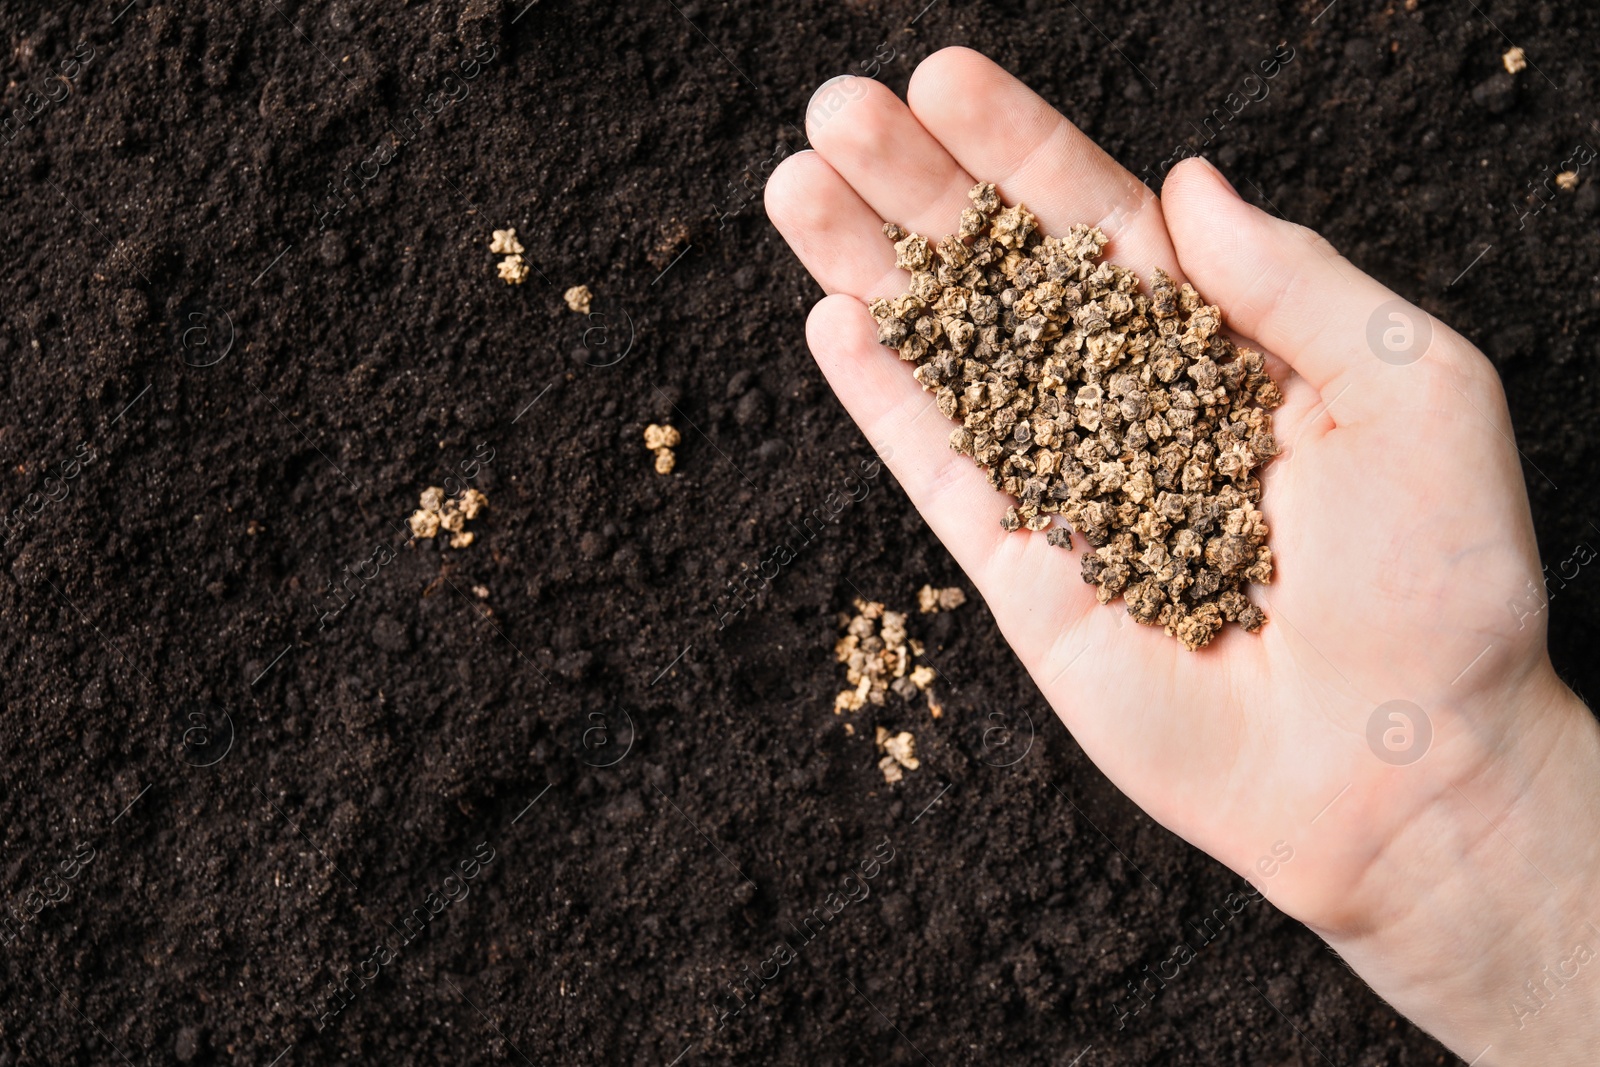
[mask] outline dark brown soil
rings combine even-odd
[[[1595,537],[1597,381],[1591,350],[1600,310],[1595,175],[1521,223],[1529,192],[1596,130],[1593,9],[1530,2],[1233,4],[972,2],[830,3],[327,2],[3,4],[6,130],[1,134],[0,503],[11,518],[1,566],[0,1065],[435,1063],[1437,1064],[1450,1057],[1372,995],[1308,931],[1256,904],[1121,1029],[1128,983],[1238,887],[1235,877],[1151,823],[1106,783],[1053,719],[978,603],[912,622],[943,674],[944,718],[898,708],[835,718],[834,614],[859,595],[911,609],[918,586],[963,579],[887,474],[849,480],[872,455],[805,353],[802,318],[818,292],[762,216],[758,190],[774,156],[794,150],[811,88],[841,70],[876,74],[900,92],[918,59],[952,42],[979,46],[1028,80],[1138,173],[1159,166],[1281,41],[1297,58],[1206,147],[1249,198],[1322,230],[1360,265],[1487,346],[1506,377],[1546,558],[1556,565]],[[489,495],[471,548],[403,544],[418,492],[452,477]],[[1594,689],[1598,580],[1584,569],[1551,603],[1556,663],[1580,690]],[[719,1004],[845,885],[869,888],[719,1030]],[[915,730],[923,768],[889,788],[875,767],[873,725]],[[720,631],[721,592],[788,542],[796,556]],[[495,280],[490,230],[515,225],[537,272],[519,289]],[[683,429],[676,474],[657,477],[640,433],[653,420]],[[1535,64],[1502,87],[1503,30]],[[566,310],[561,291],[584,282],[596,293],[593,320]],[[807,544],[795,534],[833,495],[838,520]],[[893,860],[848,884],[888,838]]]

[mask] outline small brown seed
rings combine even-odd
[[[563,299],[570,310],[581,314],[588,315],[591,309],[592,293],[586,285],[578,285],[569,288],[564,292]]]

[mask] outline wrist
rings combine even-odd
[[[1478,1067],[1499,1063],[1589,1063],[1600,1044],[1600,742],[1600,729],[1590,711],[1546,668],[1500,707],[1464,709],[1452,720],[1459,734],[1423,778],[1407,783],[1411,796],[1427,798],[1398,827],[1369,866],[1348,908],[1329,912],[1328,922],[1311,924],[1386,999]]]

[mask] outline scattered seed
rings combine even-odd
[[[902,731],[892,735],[885,727],[877,726],[875,737],[876,747],[884,754],[877,765],[889,784],[901,781],[905,775],[903,769],[916,771],[921,765],[915,754],[915,740],[911,732]]]
[[[563,295],[567,306],[572,311],[585,315],[590,314],[592,294],[587,285],[577,285],[566,290]]]
[[[655,469],[658,474],[667,475],[674,469],[676,460],[672,448],[680,442],[681,436],[678,430],[670,425],[649,424],[644,431],[644,446],[655,454]]]
[[[409,521],[410,527],[414,536],[419,538],[430,539],[436,535],[440,526],[439,516],[433,512],[425,510],[420,510],[413,513]]]
[[[918,592],[919,611],[924,614],[936,613],[940,611],[952,611],[966,602],[966,595],[960,587],[951,587],[936,589],[929,585],[924,585]]]
[[[835,715],[843,711],[855,712],[868,705],[885,705],[890,691],[907,704],[924,695],[934,718],[942,715],[942,708],[935,700],[932,685],[939,675],[931,667],[913,662],[924,653],[924,644],[906,634],[906,613],[888,611],[882,603],[856,599],[854,616],[843,612],[837,620],[843,635],[835,644],[835,659],[846,666],[846,680],[852,687],[838,693],[834,702]]]
[[[508,284],[522,284],[530,272],[530,267],[523,258],[524,247],[517,239],[516,230],[512,228],[492,231],[490,250],[493,254],[505,256],[497,265],[498,276]]]
[[[526,279],[530,270],[520,254],[512,254],[501,260],[498,266],[498,276],[509,284],[522,284]]]
[[[475,488],[467,488],[459,498],[448,497],[442,487],[429,487],[419,495],[419,509],[409,518],[409,525],[414,537],[430,540],[442,531],[451,533],[450,546],[456,548],[465,548],[474,542],[475,534],[464,529],[465,522],[475,518],[487,504],[487,498]]]
[[[680,442],[681,436],[678,430],[669,425],[648,424],[644,431],[644,437],[645,447],[653,451],[659,448],[676,446]]]
[[[933,243],[892,223],[884,228],[912,282],[906,294],[870,304],[881,341],[915,365],[914,376],[947,417],[958,421],[949,443],[984,469],[992,486],[1017,499],[1001,521],[1006,530],[1048,531],[1049,544],[1070,548],[1074,530],[1090,543],[1081,570],[1103,604],[1121,598],[1135,621],[1162,626],[1191,650],[1203,647],[1229,620],[1254,633],[1266,618],[1242,591],[1247,582],[1268,583],[1273,571],[1257,471],[1277,453],[1269,411],[1283,400],[1259,352],[1235,346],[1222,331],[1222,312],[1158,269],[1143,292],[1137,273],[1099,259],[1108,239],[1098,228],[1077,224],[1065,238],[1041,235],[1036,218],[1022,204],[1004,207],[992,182],[973,187],[958,235]]]
[[[496,254],[519,255],[526,250],[517,239],[516,229],[512,228],[494,231],[490,247],[490,252]]]
[[[1503,54],[1502,59],[1503,66],[1508,73],[1514,74],[1518,73],[1526,68],[1527,62],[1524,49],[1519,46],[1514,46]]]
[[[1579,175],[1577,171],[1570,170],[1561,172],[1555,177],[1555,183],[1562,191],[1569,192],[1575,191],[1579,184]]]

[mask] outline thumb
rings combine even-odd
[[[1270,215],[1244,201],[1209,161],[1193,157],[1182,162],[1168,175],[1162,193],[1163,210],[1182,270],[1205,298],[1222,306],[1231,328],[1273,351],[1331,401],[1356,376],[1383,373],[1386,387],[1403,388],[1423,377],[1394,370],[1424,361],[1446,359],[1453,346],[1448,328],[1354,267],[1313,230]],[[1381,400],[1382,390],[1363,389],[1358,394]]]

